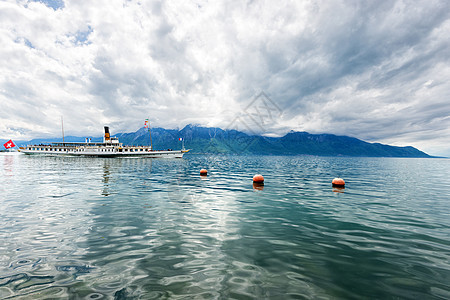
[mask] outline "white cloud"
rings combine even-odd
[[[60,119],[63,115],[67,134],[82,135],[100,135],[104,124],[109,124],[114,132],[136,130],[148,116],[155,126],[173,128],[192,123],[208,126],[225,126],[263,89],[284,113],[264,130],[267,135],[282,134],[291,129],[351,135],[365,140],[415,146],[432,154],[450,155],[450,107],[448,103],[450,86],[449,52],[450,34],[450,5],[445,1],[422,1],[411,3],[404,1],[371,2],[287,1],[280,3],[265,1],[182,1],[178,2],[142,1],[45,1],[48,6],[41,2],[11,1],[0,2],[0,137],[22,139],[59,134]]]

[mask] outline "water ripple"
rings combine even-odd
[[[9,188],[1,187],[0,202],[0,298],[4,298],[167,299],[370,299],[450,299],[450,215],[448,209],[449,190],[448,178],[450,166],[447,160],[293,157],[191,156],[181,160],[113,159],[94,159],[70,157],[38,157],[18,156],[11,159],[0,158],[1,179]],[[251,179],[258,172],[266,177],[264,189],[254,190]],[[331,187],[331,179],[337,176],[346,178],[346,189],[337,191]],[[198,171],[205,167],[209,171],[207,179],[199,177]]]

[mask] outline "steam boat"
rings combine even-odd
[[[161,158],[182,158],[184,154],[190,151],[185,149],[179,150],[153,150],[151,146],[125,146],[115,137],[111,137],[109,131],[109,127],[105,126],[105,134],[102,143],[90,142],[90,139],[86,139],[85,143],[75,142],[68,142],[33,145],[29,145],[26,147],[21,147],[19,151],[28,155],[58,155],[81,156],[106,157],[138,157]]]

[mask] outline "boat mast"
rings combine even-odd
[[[148,128],[150,140],[150,146],[151,150],[153,150],[152,143],[152,139],[150,126],[150,122],[148,122]]]
[[[64,142],[64,135],[63,120],[63,116],[61,116],[61,120],[62,134],[63,144]]]

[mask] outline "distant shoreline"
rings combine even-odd
[[[181,130],[175,129],[153,128],[152,134],[154,149],[181,149],[179,138],[183,138],[186,148],[191,149],[191,154],[242,154],[295,156],[300,155],[332,157],[394,157],[417,158],[448,158],[439,156],[432,156],[412,146],[399,147],[378,143],[370,143],[353,137],[330,134],[311,134],[307,132],[296,132],[292,131],[281,137],[267,137],[259,135],[249,135],[241,131],[188,125]],[[141,128],[135,132],[115,134],[125,145],[142,146],[149,146],[149,140],[148,129]],[[61,142],[61,138],[40,138],[27,141],[16,141],[16,145],[36,144]],[[83,142],[86,137],[65,136],[65,142]],[[92,142],[101,141],[102,137],[90,137]]]

